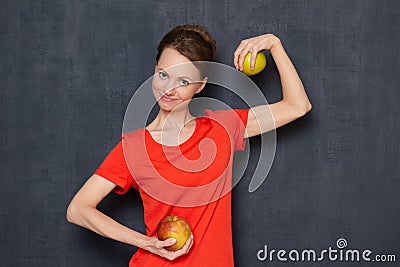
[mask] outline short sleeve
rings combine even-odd
[[[138,190],[138,186],[131,174],[126,163],[123,151],[122,142],[120,141],[107,156],[95,172],[98,175],[108,180],[117,185],[117,186],[113,191],[119,194],[124,194],[132,187]]]
[[[230,110],[216,110],[218,111],[205,110],[205,116],[215,120],[219,123],[223,125],[233,140],[234,144],[233,144],[236,151],[240,150],[244,150],[246,142],[244,136],[245,131],[247,123],[249,109],[232,109]]]

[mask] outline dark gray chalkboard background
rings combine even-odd
[[[133,93],[153,72],[157,44],[162,36],[174,26],[185,23],[197,23],[207,26],[217,41],[218,62],[232,65],[234,51],[241,39],[272,32],[279,37],[299,72],[314,108],[304,117],[277,130],[277,149],[274,163],[266,181],[255,193],[249,194],[247,190],[257,157],[253,156],[246,174],[234,190],[233,219],[235,260],[238,266],[397,266],[389,263],[303,262],[259,262],[255,253],[265,245],[272,249],[321,249],[336,248],[337,238],[345,238],[352,249],[370,249],[376,254],[395,254],[400,262],[400,137],[400,86],[400,5],[398,1],[240,1],[167,1],[101,0],[85,1],[69,0],[13,1],[1,0],[0,5],[0,229],[0,266],[126,266],[136,248],[107,239],[68,223],[65,218],[66,207],[75,193],[119,140],[124,112]],[[139,232],[144,230],[141,201],[135,190],[123,196],[111,194],[99,208]],[[279,75],[268,52],[268,70],[253,78],[271,103],[281,98]],[[233,107],[240,105],[236,100],[221,93],[220,97]],[[253,155],[257,155],[258,138],[251,139]]]

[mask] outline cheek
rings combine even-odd
[[[163,80],[159,78],[155,77],[154,77],[152,81],[152,86],[153,94],[157,97],[159,97],[162,93],[162,92],[166,91],[166,89],[168,86],[168,80]]]
[[[154,77],[152,81],[152,86],[153,90],[159,90],[163,89],[163,82],[162,80],[157,78],[158,77]]]
[[[180,90],[178,92],[181,99],[187,100],[192,98],[196,89],[190,88],[180,88]]]

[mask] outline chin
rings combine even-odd
[[[167,111],[171,111],[175,109],[178,104],[179,103],[170,103],[166,102],[161,99],[157,99],[159,100],[157,102],[161,110]]]
[[[166,105],[160,104],[158,101],[158,104],[160,108],[160,110],[170,112],[174,110],[174,107],[170,107]]]

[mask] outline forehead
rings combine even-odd
[[[199,70],[195,66],[191,60],[184,56],[174,49],[170,48],[166,48],[162,53],[157,64],[156,68],[165,70],[169,75],[184,76],[191,77],[196,79],[199,78]]]

